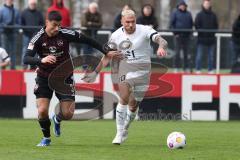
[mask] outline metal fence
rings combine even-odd
[[[184,32],[189,32],[193,33],[191,38],[190,49],[190,55],[191,55],[189,60],[190,66],[193,70],[195,67],[196,48],[197,44],[197,32],[201,31],[202,32],[213,32],[215,33],[216,41],[216,49],[214,57],[214,64],[216,69],[216,73],[218,73],[222,70],[231,69],[234,57],[232,45],[231,31],[221,30],[197,30],[199,31],[193,30],[159,30],[160,34],[168,41],[168,56],[165,57],[160,59],[162,63],[170,68],[173,68],[173,57],[175,56],[174,43],[174,39],[173,32],[179,31]],[[33,29],[40,28],[42,27],[24,26],[7,26],[5,27],[0,29],[6,29],[6,28],[15,30],[17,35],[16,42],[17,51],[16,55],[16,59],[17,65],[21,65],[22,45],[23,34],[23,30],[26,29]],[[102,44],[106,43],[108,40],[112,32],[112,29],[106,28],[104,29],[98,29],[97,32],[97,36],[94,38],[97,40]],[[207,68],[207,54],[203,53],[202,61],[203,67],[203,68]],[[86,28],[70,28],[72,29],[82,31],[86,30]],[[72,45],[72,52],[77,52],[77,54],[81,54],[79,52],[74,49],[75,45]],[[152,58],[156,58],[156,54],[152,53]],[[92,29],[92,33],[93,32],[97,31],[94,29]]]

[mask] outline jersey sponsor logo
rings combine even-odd
[[[42,43],[42,47],[44,47],[48,45],[46,43]]]
[[[65,53],[62,51],[60,52],[53,53],[50,55],[56,56],[54,57],[59,57],[63,55]]]
[[[26,49],[33,50],[34,46],[34,44],[33,43],[29,43],[28,48]]]
[[[57,50],[58,49],[54,46],[51,46],[50,45],[49,50],[51,53],[55,53]]]
[[[62,40],[58,40],[57,42],[58,46],[63,46],[63,41]]]

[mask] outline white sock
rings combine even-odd
[[[116,110],[116,120],[117,132],[120,133],[124,128],[124,121],[125,123],[127,109],[127,105],[123,105],[119,103],[118,104]]]
[[[130,111],[129,108],[128,106],[126,119],[124,125],[124,127],[125,131],[126,129],[127,131],[132,121],[134,121],[135,118],[138,112],[138,108],[135,112]]]
[[[58,124],[60,123],[56,117],[56,114],[54,117],[54,121]]]

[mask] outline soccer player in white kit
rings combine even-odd
[[[117,69],[114,66],[114,59],[112,62],[112,70],[114,70],[113,80],[114,82],[116,78],[118,82],[119,94],[120,100],[116,108],[116,120],[117,132],[115,137],[112,142],[114,144],[120,144],[124,142],[127,138],[128,134],[128,129],[131,122],[135,119],[137,112],[139,104],[142,100],[146,91],[148,90],[150,74],[151,70],[151,57],[152,49],[150,45],[151,41],[159,44],[159,47],[157,51],[157,56],[165,56],[166,54],[167,43],[160,35],[156,30],[149,26],[140,25],[136,24],[136,16],[133,10],[124,10],[122,13],[122,26],[112,34],[108,44],[109,47],[115,50],[119,51],[119,54],[123,54],[123,59],[118,62]],[[96,68],[94,72],[90,73],[86,73],[82,79],[86,82],[92,82],[96,79],[97,73],[99,73],[103,66],[107,65],[109,61],[108,57],[103,57],[100,63]]]

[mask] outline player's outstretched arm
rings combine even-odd
[[[100,51],[105,55],[107,55],[107,52],[104,50],[102,45],[100,44],[95,40],[87,36],[85,36],[85,35],[80,33],[80,38],[79,39],[80,41],[78,42],[87,44]]]
[[[102,68],[106,67],[109,63],[110,62],[110,58],[106,56],[103,56],[101,60],[95,70],[98,74],[102,69]]]
[[[110,51],[108,52],[107,53],[107,58],[112,59],[116,59],[121,60],[125,57],[124,56],[120,51]]]
[[[98,50],[104,54],[105,55],[108,53],[104,50],[102,45],[92,38],[85,35],[76,31],[74,31],[66,29],[61,29],[62,32],[65,38],[70,42],[83,43],[88,45]]]
[[[110,51],[105,49],[102,45],[92,38],[85,35],[76,31],[72,34],[73,33],[69,34],[63,34],[65,35],[65,39],[66,37],[70,42],[74,42],[83,43],[87,44],[100,51],[105,55],[106,55],[111,58],[113,58],[113,57],[118,59],[122,59],[120,58],[122,57],[118,51]]]
[[[160,34],[156,34],[153,38],[153,40],[154,42],[159,44],[158,50],[157,51],[157,55],[160,56],[166,56],[167,54],[167,48],[168,44],[166,40],[162,38]]]
[[[103,46],[98,43],[98,42],[93,39],[86,36],[82,34],[81,34],[80,38],[82,39],[81,41],[86,43],[87,44],[92,46],[93,47],[97,49],[110,58],[122,59],[123,55],[118,51],[113,50],[115,51],[110,50],[112,51],[105,50]]]

